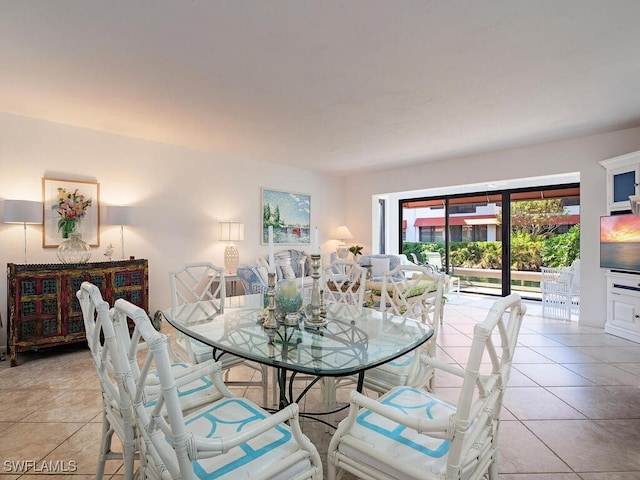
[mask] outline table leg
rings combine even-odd
[[[277,368],[277,374],[279,390],[279,409],[283,409],[291,403],[287,398],[286,394],[286,390],[287,370],[282,368]]]
[[[358,375],[357,386],[357,391],[362,394],[363,388],[365,371],[361,371]]]

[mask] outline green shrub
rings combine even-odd
[[[545,241],[543,237],[523,232],[513,233],[511,239],[511,267],[513,270],[526,271],[539,271],[541,264],[541,258],[540,253]]]
[[[561,267],[570,265],[579,256],[580,248],[580,225],[574,225],[566,234],[556,234],[547,236],[535,235],[525,232],[514,233],[511,238],[511,269],[521,271],[539,271],[541,266]],[[502,268],[502,243],[498,241],[485,242],[452,242],[450,246],[450,261],[455,266],[473,268],[496,269]],[[444,262],[445,255],[445,247],[444,242],[432,242],[428,243],[412,242],[403,242],[403,250],[404,254],[415,253],[421,262],[425,259],[424,252],[440,252]]]
[[[541,250],[542,263],[544,266],[557,267],[555,268],[569,266],[575,259],[579,258],[580,252],[580,224],[571,227],[568,232],[564,234],[554,235],[547,238]]]

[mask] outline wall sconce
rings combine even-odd
[[[37,224],[39,225],[43,223],[43,206],[42,202],[22,200],[4,200],[4,223],[20,223],[24,225],[24,263],[27,264],[27,243],[26,224]]]
[[[121,233],[121,259],[125,259],[124,236],[124,225],[135,225],[136,223],[134,206],[107,206],[107,214],[106,223],[109,225],[120,225]]]
[[[348,255],[348,249],[344,241],[348,240],[353,238],[353,236],[348,228],[344,225],[339,225],[336,230],[335,237],[340,240],[340,242],[337,248],[337,254],[338,258],[342,259],[346,259]]]
[[[244,224],[240,222],[220,222],[220,240],[229,242],[242,241],[244,240]],[[239,263],[239,252],[236,246],[232,243],[225,248],[224,257],[225,272],[232,275],[236,274]]]
[[[640,215],[640,195],[631,195],[633,196],[629,196],[630,206],[633,213],[637,215]]]

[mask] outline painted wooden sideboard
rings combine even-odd
[[[8,349],[12,366],[17,365],[17,356],[19,352],[86,341],[82,313],[76,294],[82,282],[86,280],[98,286],[105,301],[112,305],[116,299],[123,298],[142,308],[148,312],[148,261],[144,259],[74,264],[7,264],[8,325],[7,330]]]

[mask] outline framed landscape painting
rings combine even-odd
[[[310,244],[310,195],[305,194],[274,190],[262,188],[262,244],[268,244],[268,227],[273,226],[274,244]]]
[[[48,178],[43,178],[43,207],[44,213],[43,218],[44,222],[43,229],[43,247],[58,247],[68,233],[71,228],[82,235],[82,240],[94,247],[99,247],[99,225],[100,221],[99,208],[99,183],[93,182]]]

